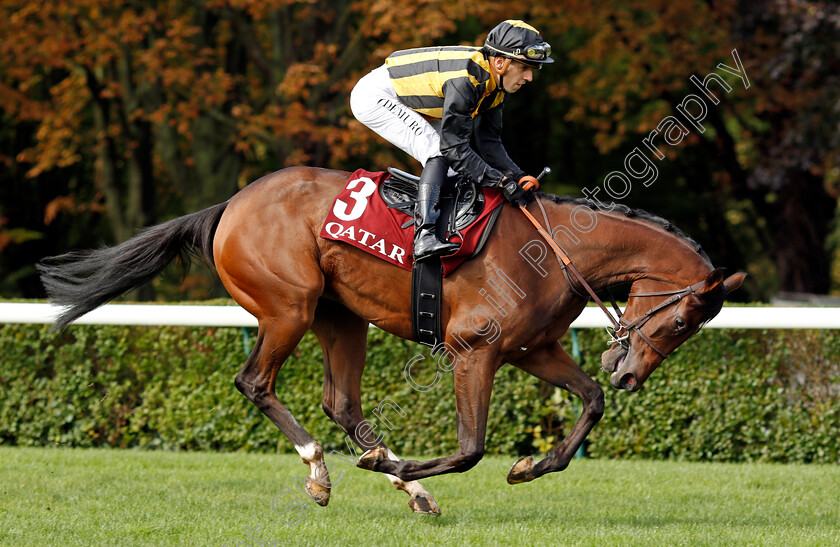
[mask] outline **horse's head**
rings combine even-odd
[[[718,268],[711,272],[706,279],[683,289],[671,290],[664,283],[648,279],[641,279],[633,284],[626,309],[621,321],[622,325],[611,348],[602,354],[602,368],[611,373],[610,382],[614,388],[637,392],[650,375],[671,352],[699,330],[720,311],[726,294],[740,287],[747,274],[737,273],[725,278],[724,268]]]

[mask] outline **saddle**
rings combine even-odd
[[[440,316],[442,293],[442,266],[439,257],[423,262],[415,262],[412,268],[411,311],[414,339],[422,344],[433,347],[443,341]],[[485,197],[475,183],[449,179],[441,188],[441,195],[438,206],[440,210],[436,228],[438,234],[456,234],[463,239],[459,231],[468,226],[478,218],[485,205]],[[389,208],[395,208],[411,218],[401,226],[406,228],[414,223],[414,213],[419,181],[419,177],[395,168],[389,168],[390,177],[379,188],[380,195]],[[478,248],[484,247],[484,237]]]
[[[465,182],[459,177],[455,180],[449,180],[442,186],[439,204],[440,214],[436,228],[438,234],[459,234],[460,230],[474,222],[482,211],[485,203],[485,198],[478,185],[471,182]],[[402,229],[414,224],[414,212],[419,180],[419,177],[396,168],[391,167],[387,169],[391,175],[379,188],[380,195],[389,208],[397,209],[411,218],[403,224]]]

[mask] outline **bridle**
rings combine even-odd
[[[641,331],[641,327],[658,312],[678,302],[690,294],[697,304],[702,304],[696,295],[696,291],[705,285],[705,279],[690,286],[678,290],[641,293],[630,293],[627,297],[642,297],[671,296],[631,322],[626,320],[611,293],[610,298],[613,307],[618,317],[616,321],[595,295],[596,300],[607,314],[613,324],[612,328],[608,327],[607,331],[611,338],[608,344],[618,343],[623,348],[629,351],[629,338],[631,331],[635,330],[639,337],[645,342],[664,359],[669,355],[661,350]],[[586,284],[585,280],[579,279],[582,283]]]
[[[643,297],[670,296],[665,300],[661,302],[631,322],[624,318],[624,314],[610,292],[610,299],[616,315],[612,314],[574,265],[566,253],[535,218],[528,212],[524,205],[520,205],[520,209],[536,228],[553,249],[562,270],[573,292],[581,298],[588,298],[575,288],[572,277],[576,278],[578,282],[585,290],[588,296],[601,308],[613,326],[605,328],[611,339],[606,343],[610,345],[617,343],[624,349],[629,351],[629,337],[634,330],[641,339],[664,359],[669,355],[661,350],[642,332],[641,327],[651,319],[658,312],[678,302],[690,294],[697,304],[701,303],[695,292],[706,284],[704,280],[684,288],[670,291],[664,291],[640,293],[630,293],[628,297]],[[534,193],[535,199],[543,215],[546,225],[551,231],[551,226],[544,208],[538,196]]]

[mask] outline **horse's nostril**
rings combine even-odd
[[[620,382],[620,387],[625,390],[632,391],[636,384],[636,378],[632,373],[628,373],[623,376]]]

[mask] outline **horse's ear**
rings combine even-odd
[[[706,280],[703,288],[701,292],[705,293],[713,290],[717,288],[720,284],[724,282],[726,269],[722,267],[719,267],[712,271],[708,276]]]
[[[728,293],[735,290],[741,286],[743,282],[747,275],[747,273],[743,272],[739,272],[732,275],[725,279],[724,284],[725,289],[727,294]]]

